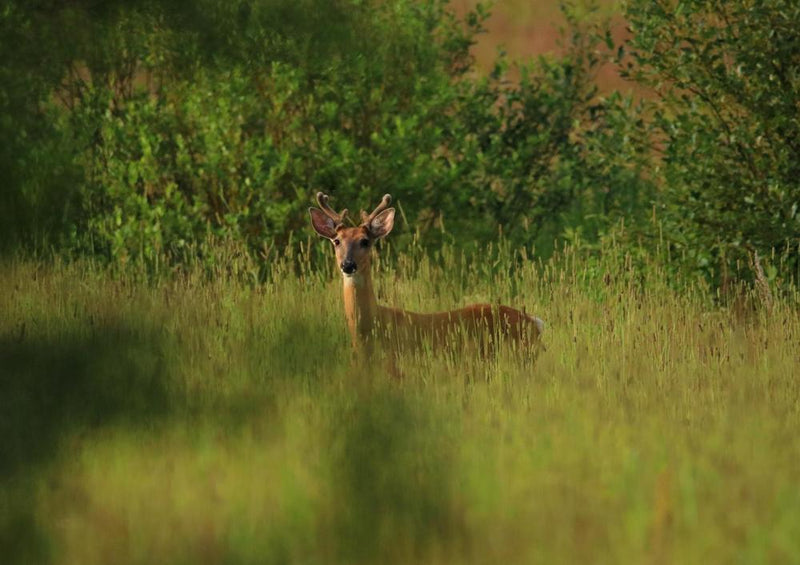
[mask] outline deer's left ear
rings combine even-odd
[[[388,208],[380,213],[371,220],[367,226],[366,226],[371,236],[376,239],[382,238],[389,234],[393,228],[395,215],[395,208]]]

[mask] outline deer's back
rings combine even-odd
[[[504,305],[474,304],[450,311],[422,314],[395,308],[381,307],[381,322],[387,333],[404,343],[411,344],[429,343],[435,347],[440,346],[455,339],[478,340],[482,345],[500,335],[515,342],[534,343],[538,340],[544,326],[540,320],[521,311]]]

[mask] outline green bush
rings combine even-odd
[[[116,263],[194,258],[208,240],[235,240],[255,251],[309,237],[305,210],[318,189],[331,193],[336,207],[372,206],[385,191],[393,194],[402,214],[392,244],[484,246],[502,234],[513,246],[531,248],[546,258],[561,238],[596,248],[601,237],[627,237],[628,250],[665,251],[717,285],[737,277],[752,278],[756,252],[772,280],[796,277],[800,265],[800,168],[799,120],[800,8],[785,0],[725,5],[697,0],[673,3],[632,0],[624,10],[633,31],[625,73],[659,93],[638,103],[617,92],[600,97],[592,79],[611,40],[606,26],[567,12],[568,22],[561,54],[520,64],[513,74],[501,53],[491,73],[479,73],[469,52],[488,14],[482,6],[459,21],[445,1],[266,0],[175,2],[165,0],[40,2],[8,1],[0,15],[0,77],[6,88],[0,96],[0,170],[6,182],[0,200],[0,238],[6,249],[55,245],[58,250],[94,255]]]
[[[630,43],[633,53],[626,74],[654,88],[658,95],[653,104],[651,137],[663,154],[658,179],[663,187],[661,217],[664,221],[664,232],[675,250],[688,259],[690,267],[709,273],[715,282],[723,282],[740,265],[747,265],[756,252],[768,260],[767,275],[797,276],[800,265],[800,118],[800,5],[790,0],[770,0],[754,2],[714,2],[702,0],[684,0],[677,2],[630,0],[625,13],[634,35]]]
[[[94,35],[78,34],[78,46],[65,53],[59,87],[49,84],[67,103],[42,104],[39,111],[53,130],[50,137],[68,139],[72,158],[66,161],[80,174],[74,182],[75,205],[59,217],[67,235],[50,230],[63,245],[118,261],[167,255],[181,257],[212,236],[245,240],[253,250],[308,230],[305,210],[317,189],[332,193],[336,206],[371,206],[385,192],[392,192],[407,222],[392,240],[402,248],[417,232],[428,247],[447,240],[481,246],[503,232],[515,245],[533,245],[547,254],[556,237],[579,229],[593,239],[615,217],[650,205],[640,168],[643,160],[615,100],[598,100],[592,79],[598,61],[591,31],[573,17],[564,57],[541,59],[521,67],[519,82],[507,79],[508,62],[501,56],[489,77],[476,72],[469,50],[487,14],[481,7],[459,22],[442,1],[351,2],[263,0],[232,4],[208,0],[195,5],[160,2],[110,3],[100,12],[89,3],[52,6],[46,14],[16,6],[52,49],[63,40],[50,26],[86,26]],[[14,188],[25,193],[25,182]]]

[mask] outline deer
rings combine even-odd
[[[345,226],[348,209],[337,212],[330,207],[328,195],[318,191],[316,197],[319,208],[310,207],[311,224],[316,233],[332,243],[335,254],[336,266],[342,275],[344,309],[353,349],[358,357],[369,359],[373,356],[376,344],[380,344],[388,353],[389,369],[393,375],[400,376],[395,362],[401,351],[427,346],[435,350],[454,342],[453,337],[462,336],[469,341],[475,341],[483,353],[491,353],[494,349],[495,338],[506,339],[529,360],[535,360],[540,348],[544,322],[539,318],[505,305],[473,304],[454,310],[432,313],[418,313],[378,304],[373,285],[370,266],[372,253],[375,243],[388,235],[394,229],[395,209],[390,206],[392,199],[391,194],[385,194],[377,207],[369,214],[361,210],[361,224]]]

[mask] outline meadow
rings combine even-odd
[[[276,254],[260,263],[233,249],[214,268],[198,264],[179,271],[146,272],[133,266],[115,270],[87,261],[9,259],[0,271],[0,539],[4,563],[323,563],[800,563],[800,317],[797,294],[783,294],[768,308],[753,294],[730,304],[699,284],[678,284],[655,263],[617,253],[562,251],[544,263],[501,244],[477,255],[448,250],[429,256],[413,251],[399,255],[385,247],[375,276],[379,301],[421,311],[451,308],[478,300],[522,306],[546,320],[546,350],[531,371],[506,352],[493,359],[441,359],[428,352],[403,360],[404,379],[390,380],[379,367],[360,375],[352,362],[342,310],[340,282],[321,243],[309,241],[298,256]]]

